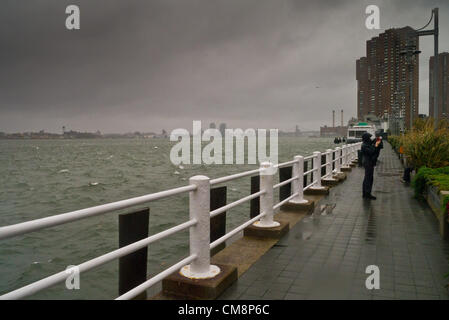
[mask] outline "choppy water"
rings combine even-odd
[[[190,176],[201,174],[214,178],[255,168],[250,165],[184,165],[182,169],[172,164],[169,159],[170,149],[173,143],[162,139],[132,140],[105,139],[98,140],[0,140],[0,226],[8,225],[159,191],[187,184]],[[69,265],[75,265],[118,248],[118,213],[109,213],[103,215],[1,241],[0,246],[0,294],[10,291],[65,269]],[[118,261],[116,260],[98,268],[82,274],[80,290],[66,290],[64,282],[30,297],[34,299],[111,299],[118,296]],[[188,194],[150,203],[150,235],[188,220]],[[149,246],[148,274],[155,274],[179,260],[188,254],[188,230]],[[331,138],[308,138],[280,137],[279,142],[279,162],[291,160],[293,155],[307,155],[314,151],[335,147]],[[228,203],[250,194],[250,182],[248,177],[228,183]],[[231,230],[249,218],[249,203],[227,211],[227,229]]]

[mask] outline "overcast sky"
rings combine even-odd
[[[191,130],[192,120],[202,120],[204,128],[211,122],[225,122],[232,128],[278,128],[292,131],[297,123],[302,130],[318,130],[320,125],[331,125],[333,110],[344,109],[345,121],[356,114],[355,60],[365,54],[365,41],[389,28],[407,26],[420,28],[428,22],[433,7],[440,7],[440,52],[449,50],[449,1],[417,0],[376,1],[296,0],[77,0],[2,0],[0,11],[0,131],[11,132],[44,129],[51,132],[60,132],[63,125],[72,130],[109,132],[156,131],[183,128]],[[433,36],[420,38],[420,113],[428,113],[428,61],[433,52]],[[70,4],[79,5],[81,13],[81,30],[70,31],[65,28],[65,7]],[[380,30],[366,30],[365,25],[365,7],[374,3],[380,7]]]

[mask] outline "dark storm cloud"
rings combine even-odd
[[[365,28],[365,7],[369,4],[378,4],[381,11],[381,29],[405,26],[420,27],[426,23],[433,7],[440,6],[440,51],[448,50],[448,34],[449,6],[446,1],[322,1],[264,0],[184,0],[114,1],[110,0],[82,1],[32,1],[3,1],[0,15],[0,131],[9,131],[45,129],[55,131],[63,125],[73,129],[118,132],[137,130],[148,131],[191,126],[192,120],[227,122],[229,126],[291,129],[297,124],[304,129],[317,129],[319,125],[331,122],[331,109],[344,109],[346,119],[356,114],[355,60],[365,54],[365,41],[381,32]],[[421,41],[421,110],[427,111],[427,65],[433,43],[430,38]],[[65,7],[70,4],[78,4],[81,11],[81,29],[76,31],[65,30]]]

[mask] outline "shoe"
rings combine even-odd
[[[366,198],[372,200],[376,200],[377,198],[375,196],[371,195],[367,195]]]

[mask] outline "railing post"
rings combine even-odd
[[[342,172],[341,170],[341,166],[340,161],[342,152],[342,148],[338,147],[336,149],[335,163],[335,167],[336,171],[337,174]]]
[[[326,178],[332,178],[332,154],[333,150],[331,149],[327,149],[326,152]]]
[[[313,174],[313,181],[315,181],[312,187],[312,189],[323,189],[322,185],[321,184],[321,152],[317,151],[315,152],[313,152],[314,157],[313,160],[313,165],[314,169]]]
[[[260,211],[266,214],[258,221],[253,225],[257,227],[267,228],[276,227],[281,224],[273,220],[274,215],[273,204],[273,188],[274,168],[272,163],[268,162],[261,163],[260,182],[260,190],[265,190],[265,193],[260,196]]]
[[[196,259],[189,265],[185,266],[181,269],[181,274],[187,278],[204,279],[211,278],[219,274],[220,268],[210,264],[210,179],[205,176],[200,175],[189,178],[189,182],[191,184],[196,185],[196,190],[190,192],[189,201],[190,219],[196,220],[196,224],[190,228],[190,255],[196,255]]]
[[[347,146],[347,165],[349,166],[351,162],[352,158],[351,160],[351,144]]]
[[[342,152],[343,150],[342,162],[343,166],[347,166],[348,164],[348,145],[344,145],[343,148]]]
[[[292,183],[292,194],[297,193],[298,193],[290,202],[295,204],[299,204],[308,203],[308,201],[304,199],[303,195],[304,181],[304,157],[299,155],[294,158],[297,161],[293,164],[292,175],[293,177],[298,175],[298,179],[293,180]]]

